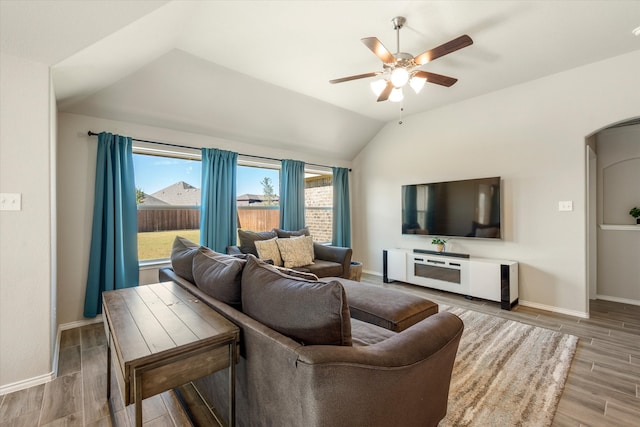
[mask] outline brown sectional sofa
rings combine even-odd
[[[242,259],[191,246],[180,249],[180,242],[174,249],[173,268],[161,269],[160,281],[174,281],[238,326],[241,331],[240,356],[236,371],[236,419],[239,426],[368,426],[436,426],[445,415],[452,369],[463,328],[462,320],[450,313],[437,313],[437,305],[421,298],[392,290],[336,278],[317,281],[291,276],[249,255]],[[194,382],[199,391],[219,415],[228,413],[228,376],[225,370]],[[235,291],[229,284],[240,285],[241,301],[237,304]],[[189,254],[191,261],[196,277],[188,277]],[[204,267],[198,263],[209,263],[211,267]],[[211,284],[203,284],[213,277]],[[243,267],[237,272],[237,263]]]

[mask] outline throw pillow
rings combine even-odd
[[[193,274],[196,286],[209,295],[225,303],[238,308],[241,304],[241,279],[243,267],[246,263],[246,260],[224,254],[218,253],[206,247],[200,247],[196,253],[193,260]]]
[[[277,234],[278,239],[279,238],[288,238],[296,236],[310,236],[310,232],[308,227],[306,227],[296,231],[288,231],[276,228],[272,230]]]
[[[242,273],[242,304],[244,313],[278,332],[306,345],[352,345],[350,315],[349,308],[343,286],[338,281],[322,282],[290,277],[254,257],[250,257]]]
[[[238,229],[239,244],[239,248],[241,252],[247,254],[251,254],[257,257],[258,255],[255,244],[255,241],[272,239],[278,237],[275,231],[256,232],[242,229]]]
[[[300,267],[313,264],[314,254],[313,240],[311,236],[302,236],[297,238],[279,239],[276,241],[285,267],[290,268]]]
[[[275,266],[282,266],[283,262],[281,256],[280,251],[277,244],[277,238],[266,240],[258,240],[254,241],[259,258],[263,260],[272,260]]]
[[[193,283],[194,281],[192,270],[193,259],[198,250],[199,245],[187,239],[177,235],[173,243],[171,254],[171,262],[173,271],[179,276]]]

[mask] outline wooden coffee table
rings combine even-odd
[[[174,282],[156,284],[103,292],[104,323],[108,339],[107,397],[110,403],[111,387],[111,360],[117,361],[116,375],[125,406],[134,403],[136,426],[142,426],[142,400],[153,395],[166,391],[225,368],[229,368],[229,425],[235,425],[235,366],[237,359],[238,327]]]

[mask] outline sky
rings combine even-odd
[[[197,188],[201,188],[201,162],[197,160],[189,160],[138,154],[134,154],[133,157],[136,186],[147,194],[152,194],[179,181],[183,181]],[[237,195],[246,194],[263,194],[263,186],[259,183],[266,177],[271,178],[275,194],[279,194],[279,170],[242,166],[238,166],[237,189]]]

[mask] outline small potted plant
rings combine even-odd
[[[633,207],[629,212],[629,213],[632,217],[636,219],[636,223],[639,224],[640,224],[640,208],[636,207]]]
[[[445,249],[446,240],[441,238],[433,238],[431,243],[434,245],[436,245],[436,250],[439,252],[443,252]]]

